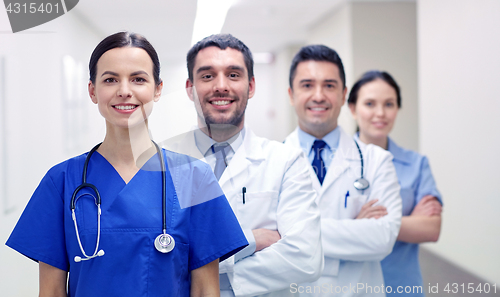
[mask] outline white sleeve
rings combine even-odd
[[[371,191],[367,200],[368,201],[375,199],[379,200],[375,205],[382,205],[386,207],[388,214],[382,218],[376,219],[344,219],[322,218],[321,227],[324,253],[326,257],[335,258],[343,260],[358,261],[379,261],[391,253],[393,247],[398,235],[401,223],[402,209],[402,204],[400,194],[400,188],[394,166],[392,162],[392,154],[384,152],[383,157],[374,170],[374,177],[370,182]]]
[[[301,151],[288,161],[283,178],[281,184],[277,209],[277,224],[281,239],[276,243],[241,260],[234,265],[234,273],[231,280],[233,291],[236,296],[249,295],[253,296],[289,288],[291,283],[311,282],[319,278],[323,267],[323,255],[320,234],[320,212],[315,202],[316,194],[313,189],[307,162]]]
[[[252,230],[248,229],[244,229],[243,232],[248,242],[248,246],[244,248],[234,255],[234,261],[237,262],[251,255],[255,252],[256,248],[256,243],[253,234]]]

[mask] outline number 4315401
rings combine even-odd
[[[461,294],[468,293],[472,294],[475,293],[483,293],[487,294],[491,292],[496,293],[497,293],[497,289],[496,284],[491,285],[488,283],[481,283],[477,284],[473,283],[469,283],[465,284],[465,283],[460,284],[456,283],[447,283],[447,284],[443,290],[448,293],[453,293],[455,294],[460,292]]]
[[[34,14],[39,13],[45,13],[49,14],[54,13],[58,14],[59,12],[59,3],[54,4],[50,3],[40,3],[42,4],[34,3],[9,3],[7,7],[6,6],[6,10],[9,14],[12,13],[18,14],[21,13],[27,14],[28,13]]]

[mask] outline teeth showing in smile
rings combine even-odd
[[[326,110],[326,108],[320,107],[315,107],[313,108],[309,108],[313,111],[322,111]]]
[[[229,104],[231,102],[227,100],[219,100],[217,101],[212,101],[211,104],[220,106]]]
[[[131,110],[136,108],[138,106],[134,105],[125,105],[127,106],[122,105],[118,105],[113,107],[120,110]]]

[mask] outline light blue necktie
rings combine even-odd
[[[227,166],[226,159],[226,148],[230,145],[226,142],[222,143],[219,143],[212,145],[211,150],[212,148],[212,152],[215,156],[216,160],[215,168],[214,169],[214,173],[217,179],[218,180],[219,180]]]

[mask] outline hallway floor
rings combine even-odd
[[[488,282],[458,267],[424,248],[420,248],[420,261],[424,282],[424,291],[427,297],[455,297],[468,296],[487,297],[500,296],[500,284],[497,284],[496,293],[492,283],[487,284]],[[469,282],[473,284],[474,289],[474,293],[468,293],[468,286]],[[480,283],[483,292],[475,291]],[[447,284],[449,284],[448,291],[445,291]],[[484,290],[488,291],[488,287],[490,288],[489,293],[485,293]],[[431,288],[432,293],[428,292]],[[431,286],[429,290],[429,282]]]

